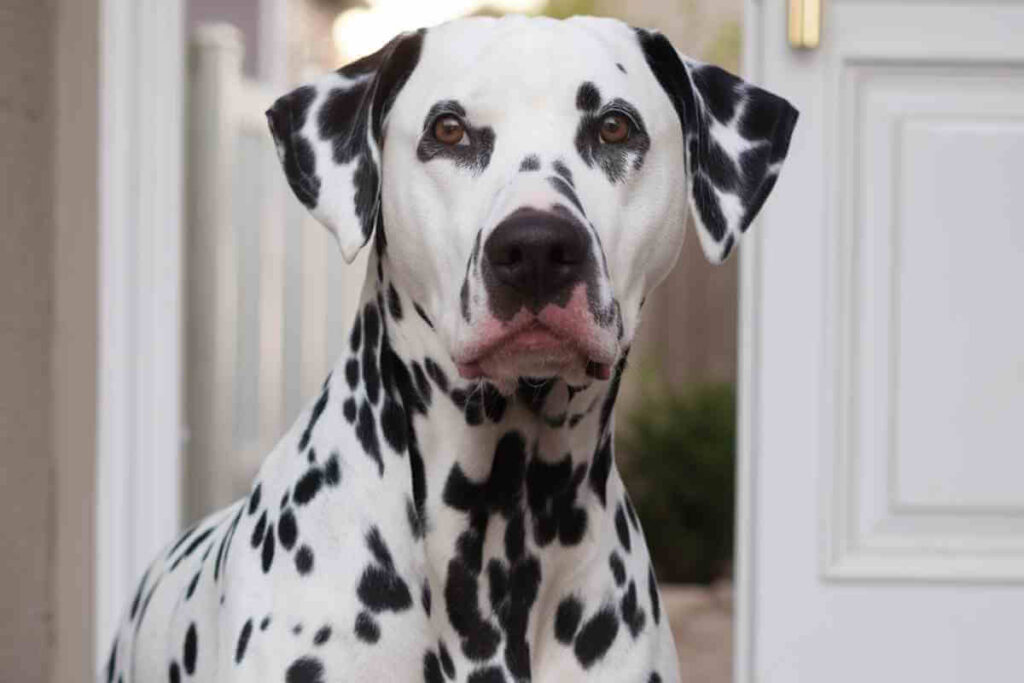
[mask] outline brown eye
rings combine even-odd
[[[440,142],[447,145],[455,145],[461,142],[465,133],[464,126],[461,120],[457,117],[453,115],[444,115],[435,120],[434,127],[434,137]]]
[[[624,114],[618,113],[610,113],[603,118],[601,122],[600,133],[601,140],[605,143],[612,144],[621,143],[627,140],[629,136],[630,126],[630,121]]]

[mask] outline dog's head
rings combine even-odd
[[[607,19],[579,18],[563,21],[510,17],[466,19],[397,37],[378,52],[279,99],[267,114],[288,179],[297,196],[338,239],[345,259],[350,262],[375,230],[385,231],[389,278],[428,316],[464,377],[485,377],[506,386],[517,377],[559,377],[578,384],[586,375],[603,379],[634,335],[643,299],[669,272],[681,246],[687,212],[692,210],[703,250],[712,263],[724,260],[750,224],[775,182],[798,113],[784,100],[720,70],[680,56],[663,36]]]

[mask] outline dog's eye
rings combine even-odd
[[[445,114],[438,117],[435,121],[433,127],[433,132],[435,139],[444,144],[449,145],[456,145],[463,141],[465,134],[465,128],[463,123],[457,116],[450,114]]]
[[[617,112],[608,113],[601,121],[600,134],[601,141],[608,144],[616,144],[624,142],[628,139],[630,131],[631,123],[628,117],[624,114]]]

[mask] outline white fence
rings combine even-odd
[[[291,193],[279,165],[263,113],[280,93],[242,76],[243,45],[239,31],[228,24],[203,25],[194,32],[190,45],[187,182],[188,225],[185,269],[187,284],[185,383],[185,412],[189,433],[186,463],[186,517],[192,520],[244,494],[261,460],[316,391],[343,345],[363,280],[365,257],[346,267],[329,233],[313,221]]]

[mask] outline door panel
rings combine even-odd
[[[1024,3],[843,2],[825,3],[820,48],[797,52],[786,45],[786,3],[748,2],[747,61],[751,77],[792,100],[802,112],[789,158],[747,250],[742,254],[741,475],[737,672],[743,681],[1024,681],[1024,654],[1018,644],[1024,605],[1024,454],[1020,425],[1024,415],[1024,50]]]

